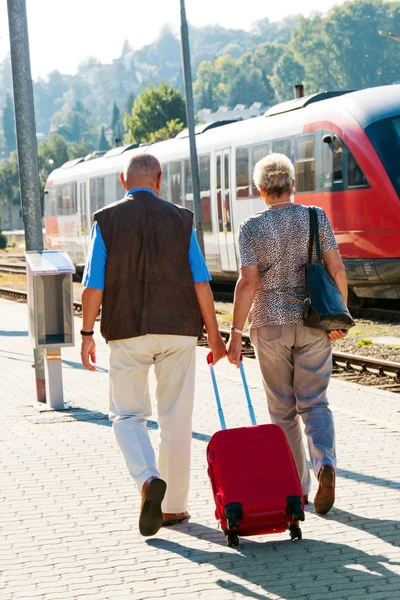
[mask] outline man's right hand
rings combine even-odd
[[[226,348],[224,341],[219,333],[214,336],[208,336],[208,344],[212,352],[213,356],[213,366],[221,359],[225,357],[227,353]]]

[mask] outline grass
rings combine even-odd
[[[359,341],[358,340],[357,345],[361,347],[369,345],[372,345],[372,340],[368,339],[363,339]]]

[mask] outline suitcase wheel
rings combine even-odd
[[[286,501],[287,505],[286,509],[286,513],[291,516],[294,522],[303,521],[305,520],[305,516],[304,511],[302,505],[302,498],[299,496],[289,496]]]
[[[237,547],[239,544],[239,537],[236,533],[232,532],[230,532],[226,534],[226,542],[229,548],[230,547]]]
[[[297,539],[302,539],[302,532],[300,528],[297,524],[290,526],[290,536],[292,541],[294,541]]]

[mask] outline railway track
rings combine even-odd
[[[0,264],[0,272],[4,273],[13,274],[22,274],[22,275],[26,274],[26,268],[25,264],[12,263],[4,262],[6,263],[2,262]]]
[[[350,306],[350,310],[354,318],[369,319],[380,321],[389,321],[400,322],[400,310],[381,307],[364,307]],[[215,301],[233,303],[234,288],[231,284],[220,282],[212,282],[211,284]],[[25,264],[21,264],[8,262],[0,262],[0,273],[15,274],[26,274],[26,269]],[[81,281],[79,274],[74,274],[74,281]]]
[[[367,383],[376,387],[400,393],[400,363],[382,360],[374,358],[333,351],[333,361],[334,371],[343,375],[345,379],[361,377],[360,383],[362,383],[362,377],[373,375],[378,380],[375,384]],[[26,291],[21,291],[9,288],[0,288],[0,296],[22,302],[27,302],[27,295]],[[251,358],[255,358],[254,350],[248,335],[243,335],[243,355]],[[82,303],[73,301],[74,311],[78,314],[82,314]],[[220,332],[224,339],[228,340],[230,334],[229,330],[221,329]],[[207,339],[204,337],[199,340],[199,345],[207,345]]]

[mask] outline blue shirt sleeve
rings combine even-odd
[[[89,287],[104,290],[105,280],[105,274],[107,259],[107,252],[98,223],[94,222],[92,227],[88,252],[82,283],[84,287]]]
[[[189,253],[188,255],[194,283],[206,281],[210,281],[211,279],[208,269],[198,243],[196,235],[194,229],[192,231],[189,248]]]

